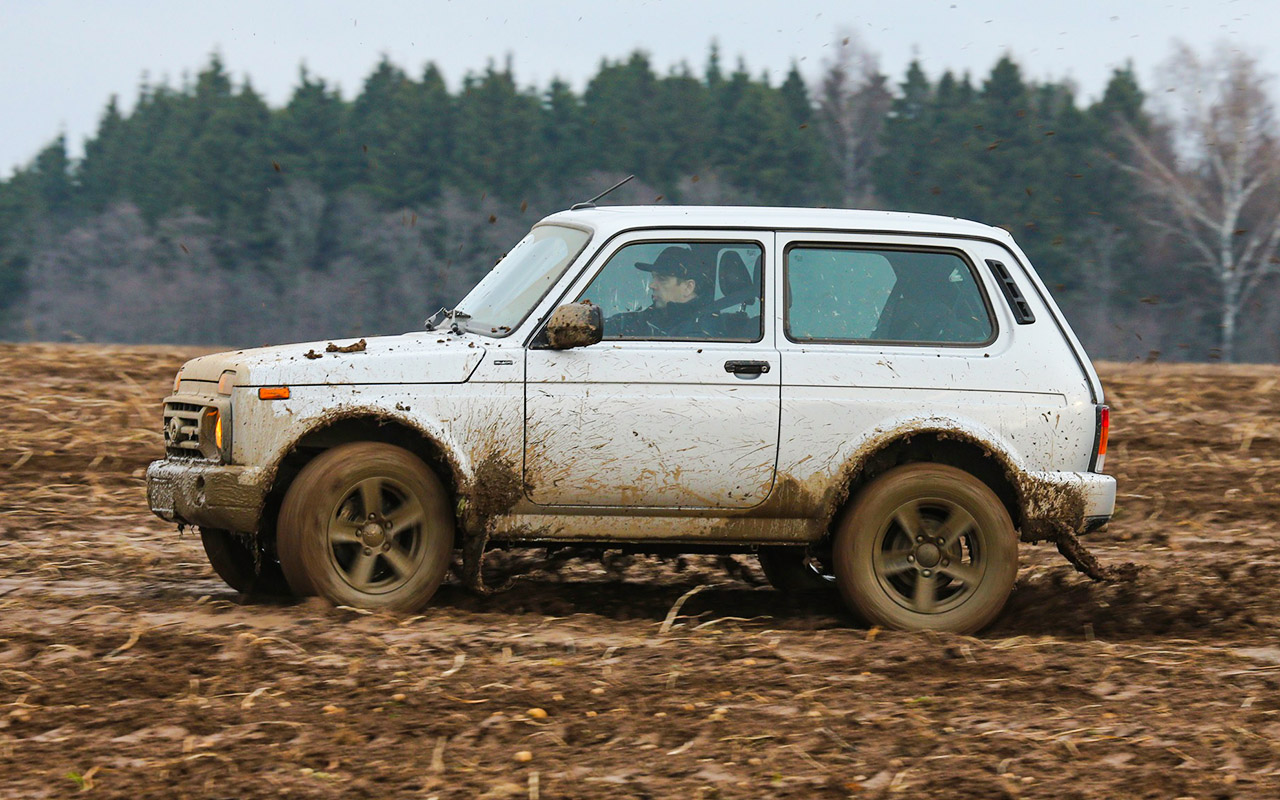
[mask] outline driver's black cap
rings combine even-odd
[[[662,250],[653,263],[636,263],[636,269],[660,275],[672,275],[682,280],[689,279],[700,279],[692,263],[692,254],[690,250],[679,246],[671,246]]]

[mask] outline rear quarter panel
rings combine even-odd
[[[859,234],[794,234],[780,235],[779,250],[784,252],[791,243],[821,242],[853,246],[897,246],[953,249],[963,252],[986,295],[997,332],[992,342],[981,346],[795,343],[785,336],[785,309],[779,307],[776,321],[783,374],[782,414],[778,472],[780,482],[793,481],[824,495],[867,456],[894,439],[921,431],[951,431],[982,444],[1017,471],[1085,471],[1093,445],[1095,411],[1090,379],[1056,321],[1055,309],[1049,309],[1020,268],[1013,273],[1036,317],[1035,323],[1018,325],[985,260],[995,258],[1010,266],[1021,263],[1008,248],[993,242],[949,238]],[[785,297],[785,269],[778,272],[777,296]]]

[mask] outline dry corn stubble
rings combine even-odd
[[[1114,413],[1109,467],[1121,479],[1118,520],[1088,541],[1104,562],[1134,561],[1145,567],[1128,584],[1101,586],[1076,576],[1049,547],[1029,547],[1009,612],[983,637],[912,635],[858,628],[832,600],[792,598],[743,582],[712,558],[563,559],[549,569],[539,554],[495,553],[489,566],[522,578],[507,592],[480,600],[451,584],[421,616],[358,615],[313,604],[245,603],[211,576],[197,542],[153,518],[145,508],[141,472],[161,451],[159,402],[189,350],[61,345],[0,345],[0,796],[71,794],[166,796],[177,785],[193,796],[305,796],[699,796],[729,798],[957,794],[1030,797],[1219,796],[1270,798],[1280,794],[1280,652],[1273,642],[1280,623],[1280,555],[1272,494],[1280,474],[1280,371],[1271,367],[1101,365]]]

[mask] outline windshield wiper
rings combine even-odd
[[[437,330],[444,322],[449,321],[449,329],[452,333],[460,335],[466,332],[466,321],[471,318],[471,314],[454,309],[450,310],[442,307],[425,321],[424,325],[426,330],[431,331]]]
[[[425,320],[424,325],[426,331],[434,331],[439,327],[441,323],[450,318],[452,311],[443,307],[441,307],[438,311],[434,313]]]

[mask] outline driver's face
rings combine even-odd
[[[693,299],[696,293],[696,282],[691,279],[682,280],[672,275],[661,275],[654,273],[651,278],[649,286],[655,307],[661,308],[671,303],[685,303]]]

